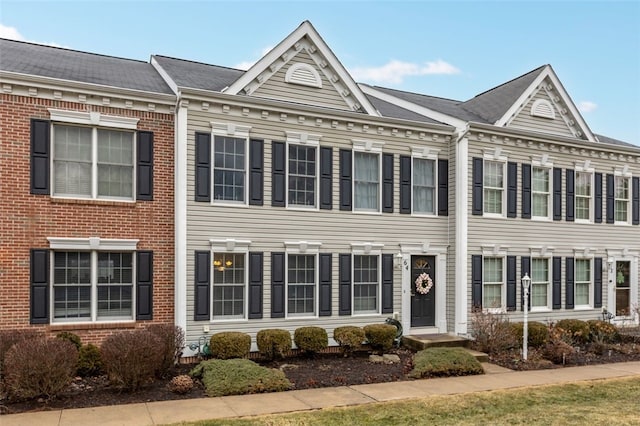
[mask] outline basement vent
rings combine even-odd
[[[552,105],[549,101],[543,99],[539,99],[534,102],[531,107],[531,115],[537,117],[545,118],[550,119],[555,119],[555,113],[554,109]]]
[[[296,63],[291,65],[287,71],[285,77],[285,82],[295,84],[319,88],[322,88],[322,81],[319,74],[316,69],[309,65],[304,63]]]

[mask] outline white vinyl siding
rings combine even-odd
[[[532,217],[549,218],[550,196],[550,169],[539,167],[532,167]]]
[[[215,201],[228,201],[245,203],[246,183],[246,165],[248,156],[246,154],[246,139],[221,136],[216,135],[214,139],[213,162],[214,166],[213,181],[214,196],[213,197]]]
[[[316,206],[317,178],[317,151],[316,147],[289,144],[288,149],[288,205],[293,206],[312,207]]]
[[[380,154],[367,153],[355,151],[354,154],[354,210],[379,212],[380,208]]]
[[[546,309],[550,307],[549,300],[550,279],[549,270],[549,258],[533,258],[531,265],[531,308],[535,310],[536,308],[541,309]]]
[[[504,162],[484,160],[484,175],[483,182],[484,192],[483,196],[484,204],[484,213],[500,215],[503,215],[504,186],[505,182],[504,175]]]
[[[289,254],[287,262],[287,316],[314,316],[316,313],[316,255],[299,255]]]
[[[353,308],[354,314],[374,314],[379,313],[378,295],[380,286],[380,279],[379,256],[375,255],[354,255],[353,278]]]
[[[483,257],[483,289],[482,293],[483,297],[483,308],[488,309],[499,309],[503,308],[503,293],[505,285],[504,262],[504,258],[500,257]]]
[[[420,214],[435,214],[436,210],[435,194],[436,188],[435,161],[427,159],[413,158],[412,182],[413,188],[412,200],[413,204],[413,212]]]
[[[576,220],[582,220],[587,221],[591,220],[592,187],[592,173],[588,172],[576,172],[575,177],[575,216]]]
[[[629,216],[629,191],[629,178],[624,177],[620,176],[615,176],[615,221],[618,222],[627,223]]]
[[[575,264],[575,306],[589,306],[591,298],[590,299],[592,281],[591,266],[591,259],[576,259]]]
[[[213,257],[213,287],[212,291],[213,303],[213,320],[230,319],[245,319],[245,305],[246,283],[246,255],[243,253],[232,253],[216,252]]]
[[[134,147],[134,132],[103,129],[88,127],[53,124],[53,194],[59,196],[89,198],[126,199],[133,199]]]

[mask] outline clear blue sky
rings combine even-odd
[[[78,50],[148,61],[151,54],[159,54],[224,66],[241,67],[251,63],[293,31],[303,21],[309,19],[356,81],[455,99],[464,100],[544,64],[551,64],[591,128],[595,132],[640,145],[640,1],[490,1],[395,1],[234,1],[60,1],[0,0],[0,36],[56,45]]]

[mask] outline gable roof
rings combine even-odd
[[[152,65],[158,65],[168,74],[170,79],[179,87],[215,91],[219,93],[239,78],[245,71],[231,68],[207,64],[159,55],[152,55],[151,60]]]
[[[116,88],[122,88],[161,94],[172,94],[171,89],[156,71],[151,64],[141,61],[89,53],[67,49],[5,39],[0,39],[0,70],[12,73],[44,77],[67,81],[72,81]]]
[[[640,146],[636,145],[626,142],[622,141],[599,134],[595,134],[599,142],[627,147],[634,148],[640,151]]]
[[[309,21],[303,21],[301,25],[259,60],[224,92],[230,94],[251,93],[265,81],[281,68],[295,52],[305,48],[302,43],[306,38],[310,43],[307,51],[321,58],[323,63],[318,64],[321,71],[325,73],[336,89],[343,97],[346,103],[355,111],[363,111],[370,115],[378,116],[376,110],[329,47],[324,41]]]
[[[444,124],[441,122],[430,118],[410,110],[401,107],[394,104],[375,97],[367,94],[367,98],[383,117],[394,118],[421,122],[435,124]]]

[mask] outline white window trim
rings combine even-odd
[[[105,127],[132,130],[136,130],[139,119],[137,118],[115,116],[105,115],[95,111],[87,112],[63,110],[48,108],[51,121],[66,123],[79,124],[93,126]]]
[[[411,214],[415,216],[424,217],[433,217],[438,215],[438,192],[439,184],[438,179],[439,175],[438,164],[438,157],[440,150],[427,147],[419,147],[413,146],[411,149]],[[415,212],[414,205],[415,198],[414,195],[414,185],[415,183],[413,178],[414,164],[414,159],[422,159],[434,161],[434,213],[422,212]]]
[[[594,206],[595,190],[594,183],[595,175],[594,171],[584,170],[580,170],[576,169],[575,173],[574,182],[574,217],[576,223],[594,223]],[[577,176],[578,173],[588,173],[590,176],[590,193],[589,198],[589,219],[581,219],[577,218],[577,198],[587,198],[583,196],[578,196],[576,189],[577,185],[576,186]]]
[[[531,305],[530,307],[532,312],[547,312],[552,311],[552,287],[553,281],[552,258],[552,254],[545,246],[541,249],[531,249],[531,265],[530,267],[531,271],[530,275],[533,276],[533,259],[541,259],[546,260],[547,264],[547,305],[535,307]],[[531,299],[533,302],[533,297],[531,293]],[[530,284],[533,285],[533,278]]]
[[[73,251],[89,252],[91,265],[91,288],[90,305],[91,312],[90,319],[55,319],[54,276],[55,268],[50,267],[49,304],[50,320],[52,324],[88,324],[131,323],[136,321],[136,286],[137,266],[135,253],[139,239],[103,239],[98,237],[82,238],[48,237],[50,252],[50,264],[54,266],[54,257],[56,252]],[[131,318],[116,318],[104,320],[98,320],[97,316],[98,252],[132,252],[132,297]]]
[[[629,166],[625,165],[625,169],[616,169],[614,173],[614,225],[631,225],[632,215],[632,174],[628,171],[628,167]],[[627,205],[626,213],[627,219],[626,221],[618,221],[615,216],[617,209],[615,209],[616,202],[619,200],[626,200],[616,197],[617,191],[616,178],[623,178],[627,180],[628,188],[628,198],[626,199]]]
[[[212,194],[211,203],[217,205],[229,205],[239,207],[248,206],[249,198],[249,155],[249,135],[251,126],[242,125],[228,122],[222,123],[210,121],[212,138],[211,155],[211,171],[210,182]],[[231,137],[233,138],[244,139],[245,152],[244,171],[244,181],[245,185],[244,192],[244,202],[229,200],[216,200],[214,195],[215,191],[215,136]]]
[[[573,279],[574,293],[574,310],[590,310],[594,309],[594,293],[595,289],[594,276],[594,261],[595,255],[592,249],[588,248],[574,248],[574,275]],[[579,305],[575,302],[576,296],[576,287],[577,283],[576,274],[577,268],[576,266],[577,260],[590,260],[590,273],[589,296],[589,305]]]
[[[532,220],[545,221],[552,221],[553,205],[553,163],[546,162],[542,161],[533,161],[531,169],[531,216]],[[534,193],[533,176],[533,169],[535,168],[547,169],[546,170],[548,174],[547,215],[545,216],[537,216],[534,214],[533,197]]]
[[[319,142],[322,136],[317,134],[310,134],[305,132],[289,131],[285,131],[286,137],[286,149],[285,159],[286,165],[285,194],[285,201],[287,209],[298,210],[319,210],[319,194],[320,146]],[[308,206],[293,204],[294,205],[289,204],[289,146],[290,144],[313,147],[315,148],[315,173],[314,202],[314,206]]]
[[[353,212],[359,214],[382,214],[382,189],[383,185],[382,178],[382,147],[384,146],[384,142],[366,140],[352,139],[353,146],[352,165],[352,196]],[[378,205],[376,210],[368,209],[357,209],[355,206],[355,159],[355,152],[362,152],[372,154],[376,154],[378,157]]]
[[[351,311],[353,317],[366,317],[377,316],[381,314],[381,306],[382,302],[381,298],[382,292],[382,250],[383,244],[365,243],[351,243],[352,249],[351,281]],[[356,313],[355,308],[355,285],[356,285],[354,277],[355,266],[354,257],[355,255],[364,256],[377,256],[378,279],[377,286],[377,292],[376,296],[377,300],[377,312],[372,312]]]
[[[297,250],[294,248],[291,249],[287,248],[285,258],[285,319],[295,320],[304,319],[311,319],[319,317],[319,261],[318,250],[311,250],[305,251]],[[288,298],[289,276],[289,255],[309,255],[314,257],[314,314],[296,314],[290,315],[288,311],[289,297]]]
[[[497,148],[484,150],[483,160],[483,217],[503,218],[506,217],[507,211],[507,171],[508,153],[503,151],[500,147],[495,147]],[[486,169],[486,161],[489,161],[502,163],[503,170],[502,171],[503,182],[502,191],[502,213],[489,213],[484,210],[484,191],[486,187],[484,180]]]
[[[228,238],[223,239],[209,239],[211,254],[210,281],[211,285],[211,296],[209,301],[210,305],[210,322],[220,323],[231,322],[244,322],[248,321],[248,297],[249,275],[249,261],[248,256],[251,240]],[[213,298],[214,272],[213,261],[216,253],[222,253],[243,254],[245,258],[245,262],[244,281],[245,281],[244,314],[244,318],[218,318],[214,319],[213,314]]]
[[[490,313],[500,314],[506,312],[506,269],[506,253],[501,251],[497,254],[483,254],[482,260],[483,264],[482,291],[483,298],[482,302],[483,312]],[[484,306],[484,290],[485,282],[484,278],[485,262],[484,264],[486,258],[490,258],[501,259],[502,263],[502,272],[501,295],[501,306],[494,308],[489,308]]]

